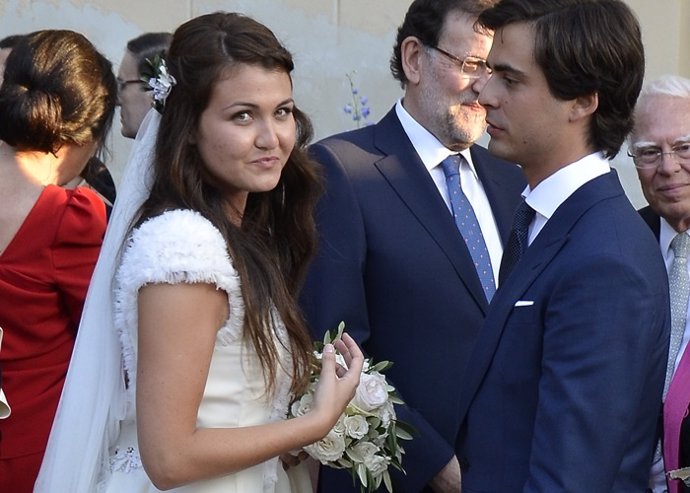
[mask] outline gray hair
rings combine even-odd
[[[668,75],[663,75],[651,82],[643,86],[637,104],[638,108],[649,97],[663,95],[690,99],[690,79],[685,78],[677,75]]]
[[[644,84],[637,101],[635,111],[636,115],[652,97],[659,96],[668,96],[686,99],[690,99],[690,79],[677,75],[665,74],[648,83]],[[632,145],[633,134],[636,132],[634,127],[627,138],[628,145]]]

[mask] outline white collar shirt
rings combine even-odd
[[[460,170],[461,188],[473,208],[490,256],[495,283],[497,283],[503,247],[500,236],[490,204],[483,186],[477,174],[469,148],[458,153],[465,158]],[[403,106],[401,99],[395,105],[396,114],[404,130],[439,191],[450,213],[451,208],[446,179],[440,163],[449,156],[457,153],[447,148],[432,134],[412,117]]]
[[[560,169],[539,183],[533,190],[528,185],[523,192],[522,196],[530,207],[535,210],[535,218],[530,225],[529,229],[528,244],[531,244],[555,212],[575,191],[588,182],[611,171],[610,166],[602,153],[598,152],[586,156]]]

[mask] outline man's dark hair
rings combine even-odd
[[[410,6],[402,24],[398,29],[396,41],[390,63],[390,68],[393,76],[404,87],[407,81],[402,65],[401,54],[401,44],[408,37],[412,36],[416,37],[426,46],[437,46],[445,20],[449,12],[460,11],[475,17],[488,8],[496,4],[498,0],[415,0]]]
[[[152,32],[145,33],[127,42],[126,48],[134,57],[137,63],[137,71],[139,75],[146,73],[147,69],[147,59],[152,61],[155,56],[166,53],[172,41],[172,34],[167,32]]]
[[[598,94],[598,107],[592,118],[588,143],[610,159],[616,155],[633,125],[633,110],[643,82],[645,65],[644,52],[638,21],[628,6],[622,0],[505,0],[480,14],[478,22],[481,26],[495,31],[509,24],[527,22],[532,24],[535,34],[534,57],[544,74],[552,95],[563,101],[594,93]]]

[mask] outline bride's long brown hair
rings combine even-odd
[[[269,390],[273,390],[279,361],[272,321],[272,306],[276,308],[287,329],[293,361],[293,391],[298,393],[306,387],[311,356],[311,342],[307,328],[297,306],[296,299],[307,265],[315,250],[316,238],[313,211],[320,187],[315,164],[306,156],[305,147],[312,136],[312,127],[307,117],[297,107],[293,112],[297,128],[296,144],[284,168],[278,186],[270,192],[250,193],[240,227],[233,224],[227,216],[221,192],[205,178],[204,163],[195,145],[188,142],[196,128],[201,114],[208,104],[214,85],[234,67],[244,64],[290,73],[294,67],[292,57],[267,27],[241,14],[220,12],[197,17],[176,29],[166,60],[170,71],[177,83],[169,95],[162,116],[154,157],[154,183],[149,197],[142,207],[139,222],[169,209],[184,208],[197,211],[213,223],[225,237],[233,263],[239,274],[245,307],[245,336],[251,340],[258,354]]]

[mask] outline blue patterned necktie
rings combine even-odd
[[[503,255],[499,271],[499,285],[503,283],[526,250],[528,246],[528,229],[531,222],[535,215],[535,211],[523,200],[516,210],[512,227]]]
[[[462,190],[460,181],[459,168],[463,159],[461,155],[451,155],[441,163],[446,179],[452,212],[457,227],[469,251],[488,302],[492,299],[496,289],[492,267],[487,247],[474,211],[469,201]]]

